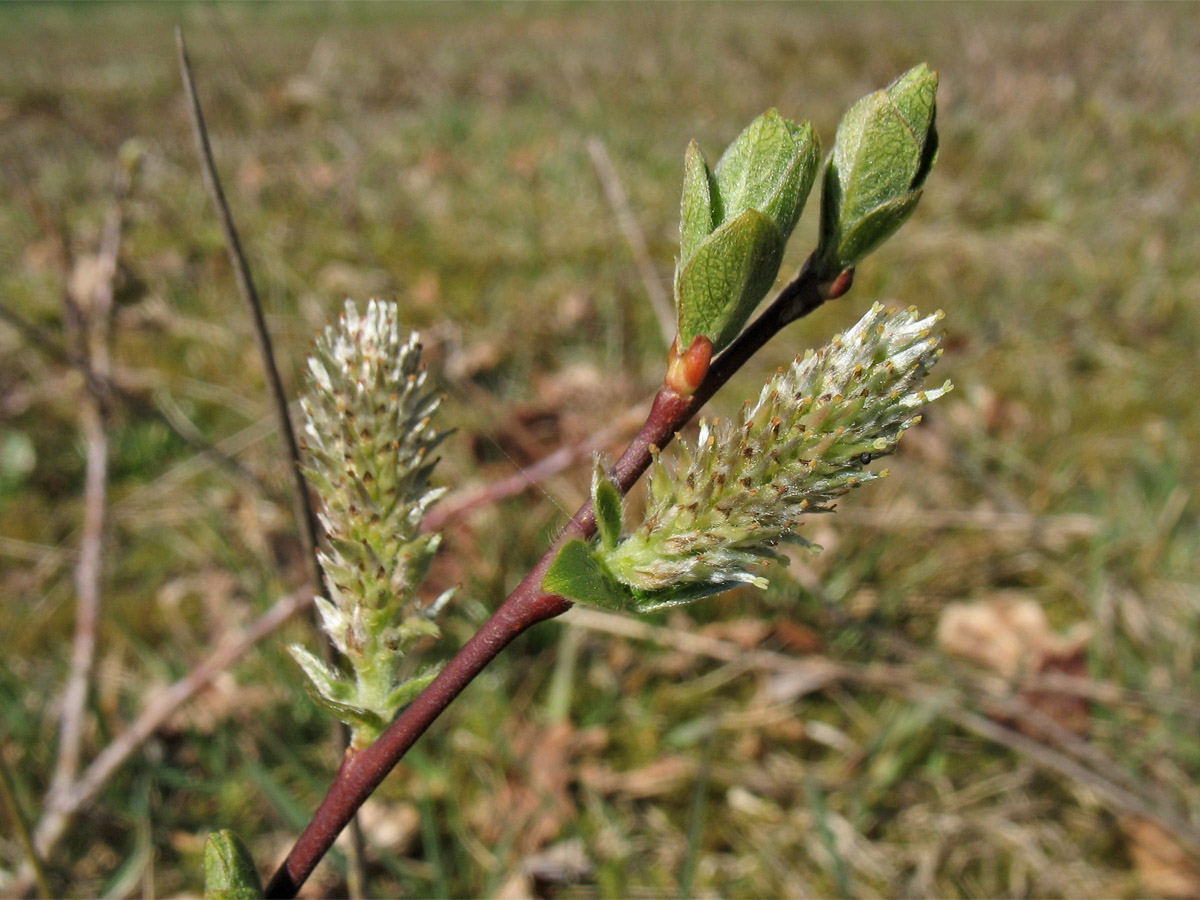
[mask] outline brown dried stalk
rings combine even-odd
[[[605,143],[598,136],[590,136],[585,144],[602,185],[604,193],[616,217],[620,228],[632,254],[648,298],[657,319],[666,347],[673,341],[676,329],[676,318],[673,303],[661,281],[651,259],[644,234],[631,210],[626,192],[608,153]]]
[[[110,778],[172,714],[211,683],[214,678],[265,637],[310,603],[312,592],[306,588],[280,599],[242,631],[228,638],[190,672],[150,700],[133,723],[109,744],[59,797],[53,806],[48,805],[35,831],[33,845],[43,859],[54,851],[74,816],[96,797]],[[32,867],[25,865],[13,883],[11,894],[22,897],[34,877]]]
[[[63,695],[55,766],[47,793],[46,806],[53,806],[69,787],[78,772],[82,747],[87,700],[95,658],[100,613],[109,449],[107,426],[109,399],[105,391],[89,390],[81,402],[80,420],[86,449],[83,528],[75,569],[76,619],[68,678]],[[124,201],[130,186],[130,171],[119,165],[114,199],[103,228],[95,268],[86,280],[79,276],[85,270],[78,264],[68,273],[64,297],[65,317],[78,353],[101,379],[108,379],[110,368],[109,350],[114,290],[122,226]]]

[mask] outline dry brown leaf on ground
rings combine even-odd
[[[1051,630],[1041,605],[1020,592],[998,592],[980,603],[949,603],[941,614],[938,626],[938,643],[946,652],[966,658],[1009,677],[1014,677],[1023,672],[1043,671],[1049,662],[1071,658],[1084,647],[1090,635],[1090,627],[1082,623],[1073,626],[1065,636]]]
[[[659,759],[643,767],[625,772],[616,772],[600,764],[584,766],[580,773],[580,779],[584,785],[602,796],[619,795],[632,799],[642,799],[672,793],[694,778],[696,767],[695,760],[679,755],[671,755]]]
[[[772,623],[760,618],[738,618],[715,622],[702,626],[699,631],[701,635],[731,643],[744,650],[750,650],[760,645],[772,631]]]
[[[1189,856],[1172,834],[1159,824],[1147,819],[1126,815],[1119,820],[1119,824],[1126,837],[1129,854],[1148,894],[1166,898],[1200,898],[1200,866],[1195,858]]]
[[[518,867],[502,882],[500,887],[492,896],[494,900],[522,900],[533,897],[553,897],[563,886],[580,884],[594,879],[594,866],[588,857],[583,840],[572,838],[547,847],[545,850],[523,859]]]
[[[796,655],[805,655],[819,652],[824,645],[821,635],[816,631],[808,626],[785,618],[775,620],[773,628],[773,636],[779,643],[784,651]]]
[[[411,852],[420,831],[420,812],[416,804],[404,802],[384,802],[374,798],[361,808],[358,814],[363,833],[371,847],[385,849],[391,853],[401,855]],[[347,850],[350,840],[350,833],[344,830],[335,843],[343,852]]]
[[[1057,672],[1081,677],[1086,675],[1086,648],[1092,630],[1087,623],[1076,623],[1063,635],[1052,630],[1040,604],[1021,592],[998,592],[986,600],[974,603],[951,603],[942,611],[938,626],[938,643],[948,653],[963,657],[1012,679],[1022,676]],[[1080,697],[1044,690],[1023,690],[1020,696],[1028,705],[1079,735],[1087,732],[1089,708],[1086,700]]]

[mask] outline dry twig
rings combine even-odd
[[[197,152],[201,162],[203,178],[218,217],[237,284],[250,316],[279,430],[286,446],[295,498],[296,513],[305,550],[306,566],[310,582],[319,591],[325,590],[316,553],[319,531],[316,515],[300,468],[301,462],[299,446],[288,409],[289,405],[276,362],[261,303],[240,240],[239,235],[220,182],[181,29],[176,28],[176,39],[181,73],[188,100]]]
[[[644,287],[659,324],[665,346],[669,346],[674,339],[676,331],[676,316],[672,302],[664,288],[650,256],[644,234],[632,212],[624,187],[613,165],[605,144],[599,137],[592,136],[587,139],[586,145],[608,201],[617,219],[619,226],[632,254]]]
[[[59,798],[55,806],[46,809],[35,832],[34,845],[44,858],[56,848],[72,818],[98,795],[105,783],[172,714],[211,683],[214,678],[260,641],[311,602],[311,590],[305,589],[282,598],[241,632],[228,638],[190,672],[150,700],[134,722],[105,748]],[[13,886],[13,893],[18,895],[28,888],[32,873],[26,865]]]
[[[1155,802],[1112,782],[1087,766],[1036,740],[978,714],[957,706],[951,706],[941,711],[947,718],[976,735],[1003,745],[1025,756],[1035,764],[1065,777],[1094,792],[1113,809],[1158,823],[1194,847],[1200,847],[1200,829],[1169,810],[1158,807]]]
[[[0,793],[15,832],[25,854],[26,863],[31,872],[40,897],[49,898],[53,896],[49,887],[41,857],[36,850],[27,818],[21,806],[14,781],[4,754],[0,751]]]
[[[640,404],[620,421],[596,432],[574,445],[562,447],[534,463],[506,477],[477,488],[455,491],[432,509],[422,522],[422,530],[429,532],[440,530],[447,521],[482,506],[489,505],[537,486],[542,482],[565,469],[581,458],[597,451],[629,428],[627,420],[637,419],[639,423],[645,416],[647,408]]]
[[[0,319],[7,322],[24,336],[28,342],[50,357],[79,371],[85,379],[89,390],[119,400],[136,415],[157,420],[189,446],[265,495],[270,496],[270,490],[258,477],[234,457],[211,443],[189,422],[181,416],[169,413],[112,377],[101,377],[92,367],[87,359],[74,351],[62,346],[46,331],[9,308],[0,300]]]
[[[83,528],[75,570],[76,620],[69,671],[60,714],[59,738],[54,769],[47,794],[46,806],[53,806],[70,785],[79,769],[87,701],[95,658],[100,611],[109,450],[107,428],[109,400],[104,392],[90,390],[81,401],[81,423],[86,449]],[[80,264],[68,274],[64,300],[67,322],[73,325],[75,348],[100,378],[107,380],[110,370],[109,346],[111,338],[112,309],[125,199],[130,186],[131,171],[119,164],[113,203],[105,222],[94,271],[88,273]]]

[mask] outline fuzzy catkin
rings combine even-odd
[[[305,416],[306,477],[321,499],[320,519],[327,541],[319,556],[331,596],[316,599],[323,626],[353,671],[345,673],[328,666],[300,646],[291,650],[313,683],[318,700],[354,727],[356,744],[379,730],[429,677],[404,682],[397,677],[404,653],[416,639],[439,633],[429,614],[417,608],[417,592],[441,540],[439,535],[420,533],[421,518],[445,490],[431,486],[432,452],[445,435],[431,424],[441,398],[427,390],[417,334],[402,332],[396,304],[371,300],[362,316],[349,300],[339,324],[328,326],[318,338],[309,361],[309,387],[301,402]]]
[[[746,403],[736,421],[702,421],[696,443],[680,440],[677,461],[673,466],[656,455],[650,475],[648,504],[642,521],[630,536],[609,551],[600,551],[605,565],[619,581],[639,591],[654,592],[690,584],[767,583],[749,569],[777,556],[774,548],[780,541],[800,540],[794,532],[802,515],[830,510],[832,501],[855,487],[887,474],[866,469],[870,461],[893,452],[903,432],[919,420],[918,408],[951,390],[949,382],[931,390],[920,387],[941,353],[939,336],[933,330],[942,313],[920,318],[915,308],[895,313],[875,304],[855,326],[817,351],[810,351],[768,381],[756,403]]]

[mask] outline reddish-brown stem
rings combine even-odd
[[[426,729],[466,687],[513,639],[535,624],[566,612],[572,604],[565,598],[542,591],[542,581],[560,546],[568,540],[592,536],[596,527],[590,501],[579,509],[537,564],[483,626],[451,660],[434,681],[402,713],[374,744],[356,753],[348,752],[318,810],[264,891],[267,898],[293,897],[353,815]],[[702,405],[784,325],[817,309],[829,295],[829,281],[818,274],[810,259],[799,275],[758,319],[714,361],[701,385],[688,397],[665,387],[659,391],[644,425],[608,474],[621,493],[627,492],[651,463],[653,447],[663,448]]]

